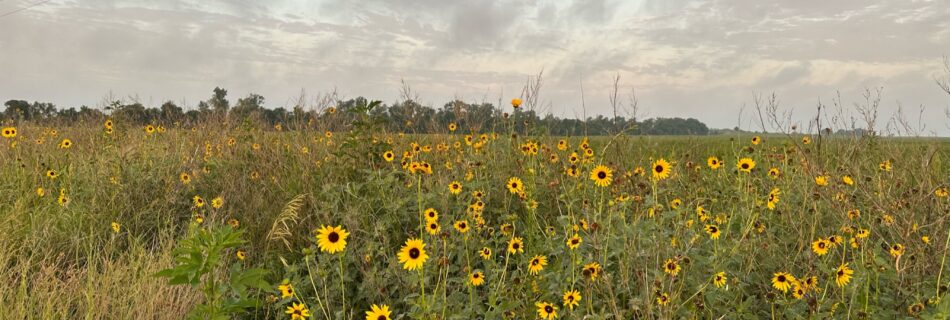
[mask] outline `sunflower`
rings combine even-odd
[[[451,194],[456,195],[460,194],[462,191],[462,184],[457,181],[453,181],[448,185],[448,189]]]
[[[661,158],[652,163],[652,177],[656,180],[661,180],[665,179],[669,177],[671,168],[671,164],[666,160]]]
[[[281,298],[286,298],[294,296],[294,289],[292,285],[293,284],[290,284],[288,280],[284,280],[283,283],[278,286],[278,290],[279,290],[281,294]]]
[[[318,233],[316,237],[320,250],[331,254],[343,251],[347,243],[346,238],[350,234],[339,226],[333,227],[324,225],[316,232]]]
[[[155,127],[152,125],[146,125],[144,129],[147,134],[151,134],[155,132]]]
[[[710,238],[715,240],[720,238],[721,232],[721,231],[717,225],[706,225],[705,227],[705,231],[709,234]]]
[[[792,294],[793,298],[798,299],[799,299],[803,298],[806,292],[804,288],[799,284],[795,283],[792,288]]]
[[[916,303],[909,306],[908,305],[907,311],[910,315],[915,316],[919,314],[923,311],[924,307],[925,306],[921,303]]]
[[[513,237],[508,243],[508,248],[507,250],[509,254],[523,253],[524,252],[523,247],[524,247],[522,238],[518,237]]]
[[[530,274],[535,275],[542,271],[547,264],[547,260],[546,256],[536,255],[530,260],[529,265],[529,270]]]
[[[581,295],[580,295],[579,291],[572,289],[564,293],[562,298],[564,306],[572,310],[577,306],[582,299]]]
[[[536,303],[538,315],[540,319],[553,319],[557,318],[557,307],[552,304],[545,302],[538,302]]]
[[[682,204],[682,200],[678,198],[676,198],[672,200],[669,205],[670,205],[671,209],[676,209]]]
[[[390,320],[391,315],[391,311],[388,305],[384,305],[378,306],[380,305],[372,304],[370,311],[366,311],[366,320]]]
[[[827,254],[830,245],[829,244],[828,240],[822,238],[818,238],[820,239],[815,240],[811,245],[812,250],[816,255],[821,256]]]
[[[583,276],[591,280],[592,281],[596,280],[599,276],[602,270],[600,264],[596,262],[586,264],[583,268],[582,271]]]
[[[892,162],[889,160],[885,160],[879,164],[879,169],[883,171],[887,171],[888,172],[892,170]]]
[[[2,137],[10,139],[11,138],[15,138],[17,134],[17,129],[14,127],[6,127],[2,129]]]
[[[395,153],[394,155],[393,151],[385,151],[382,155],[382,157],[385,161],[390,162],[394,160],[395,158]]]
[[[811,141],[810,137],[806,136],[802,138],[802,143],[805,145],[807,145],[811,143]]]
[[[192,199],[193,203],[196,208],[202,208],[205,204],[205,202],[203,198],[197,195],[195,195]]]
[[[55,179],[59,176],[58,175],[57,171],[50,169],[46,171],[46,176],[50,178],[51,179]]]
[[[606,187],[610,185],[612,181],[612,171],[607,167],[603,165],[598,165],[591,171],[590,175],[590,179],[594,181],[597,186]]]
[[[707,165],[711,168],[709,169],[715,170],[721,167],[722,166],[722,162],[718,157],[712,156],[707,159]]]
[[[567,246],[571,249],[576,249],[583,242],[582,238],[579,235],[575,234],[567,240]]]
[[[73,144],[71,140],[69,139],[64,139],[60,142],[59,147],[59,148],[64,149],[69,149],[72,145]]]
[[[429,257],[424,250],[425,245],[421,239],[413,238],[415,239],[408,239],[398,254],[398,261],[403,264],[404,269],[411,271],[421,268]]]
[[[792,283],[796,282],[795,277],[788,273],[784,272],[775,272],[771,281],[773,287],[783,292],[787,292],[791,287]]]
[[[823,175],[819,175],[814,177],[814,182],[815,180],[816,185],[821,186],[827,186],[828,184],[828,177]]]
[[[802,283],[803,288],[807,291],[813,290],[818,291],[820,291],[820,288],[818,286],[818,278],[815,276],[811,276],[806,278],[805,279]]]
[[[841,177],[842,183],[843,183],[849,186],[850,186],[854,185],[854,181],[852,177],[849,175],[845,175]]]
[[[292,320],[302,319],[306,319],[306,318],[311,316],[310,312],[305,304],[293,302],[292,306],[288,306],[285,313],[290,315]]]
[[[899,244],[894,244],[889,248],[889,252],[892,256],[896,258],[900,257],[904,253],[905,249],[903,245]]]
[[[753,145],[757,145],[760,144],[761,140],[762,139],[758,136],[754,136],[751,140],[751,142]]]
[[[835,274],[835,278],[836,284],[840,287],[847,285],[849,283],[854,271],[848,267],[848,263],[844,263],[839,266],[836,270]]]
[[[562,139],[558,141],[557,145],[557,149],[561,151],[564,151],[568,149],[569,147],[567,140],[563,139]]]
[[[469,229],[469,225],[467,221],[463,220],[459,220],[461,221],[456,221],[453,226],[460,233],[467,233]]]
[[[767,174],[770,178],[775,179],[776,179],[781,175],[781,171],[777,168],[774,168],[774,167],[770,169]]]
[[[672,259],[667,259],[664,263],[664,269],[663,267],[664,272],[669,274],[672,276],[676,276],[679,272],[681,269],[677,262]]]
[[[720,288],[724,286],[725,286],[727,279],[725,272],[718,272],[714,277],[713,282],[715,286]]]
[[[934,195],[937,197],[943,198],[948,197],[949,194],[950,196],[950,188],[944,186],[938,188],[934,191]]]
[[[780,200],[779,196],[781,193],[779,188],[773,188],[768,195],[767,208],[771,210],[774,210],[777,204]]]
[[[570,165],[572,166],[566,168],[565,172],[568,176],[572,177],[576,177],[575,178],[580,176],[580,172],[578,168],[574,165]]]
[[[512,107],[516,109],[520,107],[522,103],[522,100],[519,98],[515,98],[511,100]]]
[[[426,227],[426,231],[431,235],[437,235],[441,230],[441,228],[438,222],[434,220],[430,221],[428,221]]]
[[[236,255],[236,258],[242,261],[246,259],[246,252],[241,250],[238,250],[235,255]]]
[[[449,131],[452,132],[456,131],[457,127],[458,126],[454,123],[449,123],[448,128]]]
[[[485,281],[484,273],[480,271],[476,271],[471,273],[469,277],[470,283],[473,286],[477,287],[482,285]]]
[[[743,158],[739,160],[737,164],[737,168],[741,171],[748,173],[755,167],[755,161],[750,158]]]
[[[661,293],[663,294],[659,294],[656,299],[657,304],[661,306],[666,306],[670,301],[669,295],[666,293]]]
[[[111,119],[107,119],[104,123],[104,128],[109,129],[113,128],[113,121]]]
[[[434,208],[429,208],[425,210],[423,214],[427,222],[436,221],[438,220],[439,214]]]
[[[487,260],[491,258],[492,254],[492,253],[491,249],[487,247],[483,247],[479,252],[479,254],[483,259]]]
[[[182,172],[179,177],[182,184],[189,184],[191,181],[191,177],[188,173],[184,172]]]
[[[223,206],[224,202],[223,198],[219,196],[220,197],[215,197],[211,202],[211,206],[216,209],[220,208]]]
[[[509,192],[513,194],[517,194],[520,193],[524,191],[524,187],[521,179],[517,177],[512,177],[507,181],[506,186]]]
[[[112,229],[114,233],[119,233],[121,229],[121,225],[120,224],[116,222],[112,222],[111,225],[111,229]]]

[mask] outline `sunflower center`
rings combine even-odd
[[[844,275],[845,271],[844,273],[844,270],[838,270],[837,274],[839,277]]]
[[[606,177],[606,172],[600,171],[602,172],[598,172],[597,177],[600,179],[605,179]]]
[[[409,257],[413,259],[416,259],[420,257],[421,253],[419,249],[417,248],[411,248],[409,251]]]
[[[544,309],[546,313],[552,313],[554,311],[552,306],[548,305],[544,307]]]
[[[820,243],[819,242],[818,247],[822,249],[825,248],[825,244],[824,243]]]
[[[512,248],[517,250],[518,249],[520,248],[520,244],[516,243],[514,243],[513,245],[512,243]]]
[[[571,240],[572,244],[576,244],[575,245],[579,243],[579,240],[577,239],[573,239]]]
[[[661,165],[656,165],[654,169],[656,173],[661,173],[665,170],[663,166]]]
[[[783,275],[781,275],[777,277],[777,281],[781,283],[781,282],[785,282],[786,281],[786,277]]]
[[[532,265],[536,265],[540,262],[536,259],[534,261],[533,259],[531,263]]]
[[[459,227],[463,229],[466,228],[466,224],[463,222],[464,223],[460,223]]]
[[[743,169],[748,169],[749,165],[747,163],[743,163],[742,166]]]
[[[377,318],[377,320],[387,320],[386,316],[384,315],[379,315]]]
[[[512,188],[518,188],[518,183],[514,182],[512,184]]]
[[[328,234],[327,238],[331,243],[335,243],[340,240],[340,235],[336,232],[332,232]]]

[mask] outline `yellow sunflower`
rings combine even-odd
[[[707,165],[711,168],[709,169],[715,170],[721,167],[722,166],[722,162],[718,157],[712,156],[707,159]]]
[[[448,185],[448,189],[451,194],[456,195],[460,194],[462,191],[462,184],[457,181],[453,181]]]
[[[482,285],[485,281],[485,277],[483,272],[479,271],[476,271],[471,273],[469,277],[470,283],[473,286],[477,287]]]
[[[339,226],[334,227],[330,226],[322,226],[317,232],[316,238],[318,242],[319,247],[322,252],[326,252],[331,254],[343,251],[347,243],[346,238],[350,234]]]
[[[522,238],[518,237],[513,237],[508,243],[507,250],[509,254],[523,253],[524,252],[523,247],[524,247]]]
[[[815,240],[811,245],[812,250],[816,255],[821,256],[825,255],[828,251],[830,246],[828,240],[822,238],[818,238],[820,239]]]
[[[11,138],[15,138],[17,134],[17,129],[14,127],[6,127],[2,129],[2,137],[10,139]]]
[[[783,292],[787,292],[791,287],[792,283],[797,282],[794,276],[788,273],[784,272],[775,272],[771,281],[773,287]]]
[[[836,269],[835,278],[836,283],[839,287],[847,285],[849,283],[854,271],[848,267],[848,263],[844,263]]]
[[[672,276],[676,276],[679,272],[681,269],[677,262],[672,259],[667,259],[664,264],[664,272],[669,274]]]
[[[743,158],[738,161],[737,166],[737,167],[740,171],[748,173],[752,171],[754,169],[755,165],[755,161],[750,158]]]
[[[537,255],[531,259],[529,263],[529,270],[530,274],[535,275],[542,271],[547,264],[547,258],[541,255]]]
[[[656,180],[662,180],[668,178],[670,174],[671,168],[671,164],[666,160],[661,158],[655,161],[652,165],[652,177]]]
[[[415,239],[408,239],[398,254],[398,261],[403,264],[404,269],[411,271],[421,268],[429,257],[424,249],[425,245],[421,239],[413,238]]]
[[[725,286],[727,279],[725,272],[718,272],[714,277],[713,282],[715,286],[720,288],[724,286]]]
[[[557,318],[557,307],[552,304],[545,302],[536,302],[538,316],[540,319],[544,319],[548,320]]]
[[[513,194],[518,194],[523,192],[524,191],[524,187],[521,179],[517,177],[512,177],[507,181],[506,186],[509,192]]]
[[[564,306],[572,310],[577,306],[582,299],[582,297],[578,291],[572,289],[564,293],[562,298]]]
[[[379,305],[373,304],[370,310],[366,312],[366,320],[390,320],[391,315],[391,311],[388,305]]]
[[[306,305],[302,303],[298,303],[294,302],[292,305],[287,307],[285,313],[291,316],[291,320],[305,319],[311,316],[311,314]]]
[[[606,187],[610,185],[612,181],[612,171],[607,167],[603,165],[598,165],[591,171],[590,175],[590,179],[594,181],[597,186]]]
[[[479,252],[479,254],[483,259],[487,260],[491,258],[492,254],[492,253],[491,249],[487,247],[483,247]]]
[[[581,243],[583,242],[582,238],[579,235],[575,234],[567,240],[567,245],[570,249],[574,249],[578,248]]]

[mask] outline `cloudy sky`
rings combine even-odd
[[[438,105],[456,97],[468,101],[494,101],[519,96],[526,80],[544,69],[544,85],[541,92],[542,110],[563,117],[581,115],[582,89],[588,115],[609,113],[607,99],[614,75],[621,75],[622,96],[635,88],[643,112],[649,117],[668,116],[695,117],[714,127],[759,128],[749,122],[753,92],[776,93],[784,109],[792,111],[797,120],[813,117],[816,103],[832,104],[839,92],[847,114],[861,100],[865,88],[884,87],[879,127],[901,104],[915,121],[922,105],[927,134],[950,135],[944,109],[950,106],[950,98],[933,83],[942,70],[942,55],[950,55],[950,6],[943,0],[717,0],[711,1],[657,0],[609,1],[605,0],[449,1],[442,0],[212,1],[0,0],[0,100],[17,99],[48,101],[67,106],[97,105],[106,94],[139,96],[144,103],[155,106],[165,100],[184,101],[191,106],[208,97],[215,86],[228,88],[232,101],[251,92],[265,95],[269,107],[286,106],[304,90],[311,96],[336,89],[342,97],[365,96],[390,102],[400,98],[400,80],[405,79],[425,104]],[[747,105],[741,124],[739,113]]]

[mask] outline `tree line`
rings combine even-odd
[[[100,122],[107,118],[123,123],[136,124],[192,125],[213,120],[235,125],[260,125],[270,127],[280,123],[282,128],[292,130],[316,124],[330,124],[331,129],[344,130],[351,123],[363,117],[380,124],[391,132],[420,133],[433,133],[446,132],[450,124],[455,124],[458,129],[467,132],[487,132],[503,126],[512,126],[519,132],[544,133],[554,135],[609,135],[618,134],[643,135],[708,135],[711,129],[695,118],[653,118],[640,121],[634,118],[597,116],[584,119],[560,118],[550,114],[540,116],[533,110],[515,110],[507,112],[490,103],[471,103],[458,100],[447,102],[439,108],[424,106],[413,100],[405,100],[390,104],[378,103],[367,109],[368,100],[362,97],[345,100],[338,100],[319,110],[308,109],[303,106],[266,108],[264,96],[252,93],[231,103],[224,88],[215,88],[208,100],[199,102],[196,109],[187,110],[172,101],[166,101],[158,107],[148,107],[137,101],[107,100],[104,108],[79,107],[59,108],[52,103],[9,100],[3,104],[6,108],[0,117],[5,122],[28,122],[45,124],[74,125],[86,122]]]

